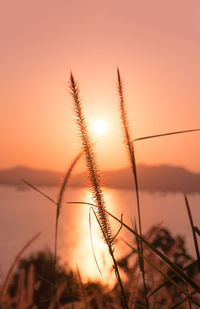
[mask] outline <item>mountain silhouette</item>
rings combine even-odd
[[[182,167],[174,167],[166,165],[154,166],[150,166],[141,164],[137,166],[138,181],[140,189],[152,191],[181,191],[186,193],[193,192],[200,192],[200,174],[192,172]],[[22,166],[13,168],[0,170],[0,185],[8,185],[23,186],[22,178],[37,186],[58,186],[62,181],[64,174],[50,170],[34,169]],[[113,188],[130,189],[134,188],[134,182],[130,167],[118,170],[106,171],[102,172],[102,183],[104,186]],[[88,186],[87,173],[80,173],[71,176],[69,183],[70,186]]]

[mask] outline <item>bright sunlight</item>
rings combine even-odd
[[[105,133],[107,130],[107,123],[102,119],[98,119],[94,121],[92,127],[94,131],[97,135],[101,135]]]

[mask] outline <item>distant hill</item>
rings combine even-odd
[[[9,185],[18,185],[22,184],[22,182],[20,178],[23,178],[28,181],[36,185],[44,185],[51,186],[58,185],[61,177],[60,173],[48,170],[46,170],[34,169],[22,166],[12,168],[8,169],[0,170],[0,184]]]
[[[144,190],[155,191],[173,191],[194,192],[200,192],[200,174],[191,172],[184,168],[180,167],[175,167],[164,165],[156,166],[138,165],[137,169],[138,175],[139,188]],[[63,176],[61,173],[48,170],[33,169],[21,166],[9,169],[0,170],[0,185],[9,185],[22,186],[22,182],[19,178],[23,178],[31,183],[38,186],[57,186],[61,183]],[[102,175],[102,182],[104,186],[115,188],[129,189],[134,187],[133,177],[129,168],[112,171],[104,171]],[[80,173],[72,176],[69,182],[69,185],[74,186],[87,186],[88,182],[86,173]]]

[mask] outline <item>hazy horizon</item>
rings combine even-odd
[[[67,169],[68,169],[71,162],[69,162],[69,164],[62,170],[56,169],[52,167],[45,167],[47,168],[39,167],[35,167],[22,164],[6,166],[2,168],[0,168],[0,172],[2,170],[9,170],[19,168],[25,168],[33,170],[40,170],[56,172],[61,173],[65,173]],[[193,173],[200,173],[200,171],[198,172],[188,168],[186,166],[180,165],[176,165],[164,163],[154,164],[149,164],[141,162],[137,164],[139,165],[137,166],[159,167],[165,166],[168,167],[185,169],[186,170]],[[83,173],[87,168],[84,165],[84,161],[82,162],[77,164],[77,167],[74,168],[74,170],[73,174]],[[124,166],[117,168],[108,167],[104,169],[102,169],[102,172],[106,171],[110,171],[112,172],[126,169],[130,169],[131,172],[131,168],[129,164],[125,165],[127,166]],[[82,165],[81,168],[78,165]]]

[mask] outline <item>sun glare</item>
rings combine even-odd
[[[107,123],[102,119],[98,119],[93,122],[93,126],[92,126],[94,131],[97,135],[101,135],[105,133],[107,129]]]

